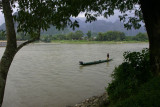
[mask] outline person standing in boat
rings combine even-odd
[[[107,53],[107,61],[109,58],[109,53]]]

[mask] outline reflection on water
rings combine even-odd
[[[109,67],[109,62],[106,62],[107,67]]]
[[[111,80],[110,76],[115,66],[119,65],[123,61],[122,52],[129,50],[133,51],[148,47],[148,44],[56,44],[31,44],[31,45],[24,47],[21,51],[17,53],[11,66],[8,76],[3,107],[64,107],[67,105],[73,105],[76,103],[80,102],[86,98],[90,97],[94,95],[98,95],[104,92],[107,85]],[[106,63],[97,64],[83,67],[79,65],[79,61],[87,62],[97,60],[102,60],[106,59],[106,54],[110,52],[110,58],[113,58],[113,61]],[[0,55],[2,55],[4,48],[0,48]]]

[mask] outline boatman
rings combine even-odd
[[[109,58],[109,53],[107,53],[107,61]]]

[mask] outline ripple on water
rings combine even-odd
[[[122,53],[129,50],[133,51],[148,47],[148,44],[85,44],[61,44],[57,45],[53,44],[32,44],[25,47],[20,50],[15,57],[10,69],[7,82],[3,107],[64,107],[67,105],[73,105],[76,103],[80,102],[86,98],[103,93],[108,82],[110,82],[111,78],[110,76],[115,66],[118,66],[123,60]],[[79,66],[79,61],[91,61],[95,60],[106,59],[106,54],[110,52],[110,57],[114,59],[111,62],[88,66],[83,67]],[[5,48],[0,48],[0,57],[2,54]]]

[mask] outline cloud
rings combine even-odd
[[[110,22],[114,22],[120,18],[117,16],[122,15],[119,11],[120,10],[115,10],[114,12],[116,13],[114,15],[109,17],[110,18],[106,18],[102,16],[101,16],[96,19],[100,20],[104,20]],[[78,16],[78,18],[85,18],[85,13],[80,13]]]

